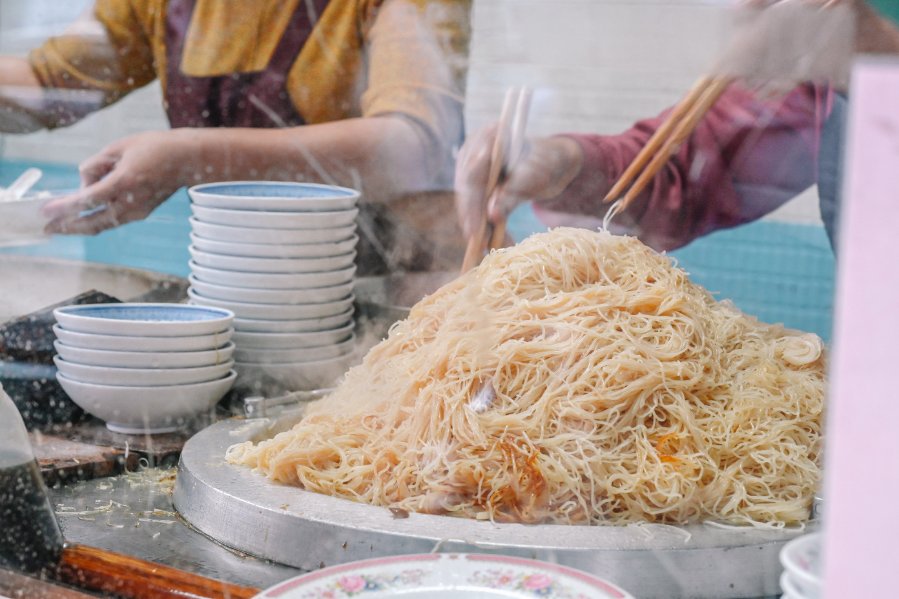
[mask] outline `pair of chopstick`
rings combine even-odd
[[[695,130],[703,118],[732,82],[730,78],[712,77],[704,77],[697,81],[680,103],[676,106],[627,168],[604,198],[603,203],[616,202],[609,211],[608,220],[613,215],[621,212],[641,194],[680,146]]]
[[[462,267],[463,274],[480,263],[486,249],[492,250],[503,247],[506,234],[506,222],[504,218],[491,226],[486,214],[494,200],[494,195],[503,178],[520,158],[525,145],[525,131],[530,107],[531,91],[525,87],[514,87],[507,90],[501,113],[497,131],[492,148],[486,190],[487,203],[485,207],[485,218],[476,234],[469,239]]]

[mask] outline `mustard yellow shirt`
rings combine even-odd
[[[425,134],[448,151],[463,137],[462,117],[469,36],[470,0],[330,0],[289,72],[287,86],[292,101],[305,122],[314,124],[361,116],[402,114],[420,124]],[[82,89],[101,93],[106,105],[158,78],[165,87],[166,58],[165,29],[167,0],[96,0],[93,13],[100,26],[94,34],[81,27],[50,39],[28,56],[33,70],[45,88]],[[189,76],[201,77],[264,70],[300,0],[197,0],[185,42],[181,68]],[[49,115],[45,124],[51,128],[69,124],[70,117]]]

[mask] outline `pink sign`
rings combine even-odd
[[[899,597],[899,518],[895,510],[899,497],[899,60],[861,60],[853,72],[846,160],[846,180],[842,214],[835,323],[827,421],[824,502],[825,547],[825,595],[826,599]]]

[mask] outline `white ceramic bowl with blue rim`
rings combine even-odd
[[[58,355],[53,358],[58,371],[70,379],[82,382],[103,385],[136,386],[166,386],[206,382],[219,379],[227,375],[233,365],[233,359],[218,364],[196,367],[174,368],[139,368],[96,366],[67,361]]]
[[[48,220],[41,212],[44,205],[56,197],[67,195],[63,192],[40,192],[29,194],[18,200],[0,200],[0,247],[24,245],[44,242],[48,236],[43,232]]]
[[[203,222],[232,226],[242,226],[273,229],[303,229],[336,228],[355,224],[355,220],[359,212],[357,208],[330,212],[283,212],[235,210],[206,207],[192,204],[191,211],[196,218]]]
[[[782,574],[779,581],[782,593],[781,599],[789,599],[793,598],[800,599],[812,599],[812,595],[807,597],[799,590],[799,587],[793,579],[788,570],[785,570]]]
[[[346,226],[314,229],[280,229],[219,225],[200,221],[194,217],[190,217],[189,221],[193,232],[197,235],[207,239],[219,241],[274,245],[286,245],[313,244],[343,241],[353,236],[356,230],[355,223]]]
[[[191,368],[223,364],[231,360],[235,347],[231,342],[220,348],[202,351],[121,351],[99,350],[69,345],[58,340],[53,343],[57,353],[66,362],[92,366],[122,368],[156,369],[171,368]]]
[[[235,318],[235,328],[242,332],[275,333],[282,333],[286,334],[327,331],[353,325],[354,308],[350,306],[347,310],[337,315],[304,319],[284,320],[272,320],[248,318]]]
[[[72,305],[54,309],[54,315],[57,322],[62,328],[72,331],[97,334],[159,337],[209,335],[225,331],[232,326],[234,314],[225,309],[179,304],[149,303],[123,303],[115,304]]]
[[[198,206],[239,210],[293,212],[346,210],[354,208],[361,194],[355,190],[337,186],[308,183],[260,181],[239,181],[231,182],[210,183],[191,187],[188,191],[191,201]]]
[[[242,349],[284,349],[311,348],[340,343],[351,338],[355,325],[351,322],[338,328],[320,331],[291,333],[285,332],[248,332],[240,331],[235,333],[234,340]]]
[[[237,375],[232,370],[227,376],[211,381],[192,384],[165,386],[124,386],[100,385],[75,381],[58,372],[57,380],[73,402],[90,414],[105,421],[107,428],[115,432],[130,434],[162,433],[179,430],[191,422],[196,416],[213,410],[215,405],[233,385]]]
[[[813,599],[823,596],[822,579],[821,544],[823,540],[823,533],[813,533],[803,535],[787,543],[780,552],[780,562],[790,574],[792,582],[796,584],[801,596]]]
[[[302,363],[274,363],[256,364],[236,363],[235,367],[239,377],[239,384],[246,386],[260,380],[271,379],[276,381],[286,389],[297,390],[321,389],[334,386],[342,377],[350,367],[358,361],[357,356],[352,353],[335,358],[321,360]]]
[[[356,251],[337,256],[314,258],[261,258],[234,256],[204,252],[190,246],[189,251],[194,263],[208,268],[235,271],[266,273],[293,273],[338,271],[345,270],[354,264]]]
[[[349,339],[339,343],[307,348],[279,349],[261,349],[238,346],[235,352],[235,361],[241,364],[280,363],[299,363],[312,362],[336,358],[352,353],[355,347],[355,338],[352,334]]]
[[[354,235],[341,241],[317,243],[291,244],[262,244],[233,242],[208,239],[191,232],[190,237],[191,243],[197,250],[213,253],[248,257],[271,258],[312,258],[336,256],[345,254],[354,250],[358,242],[358,237]]]
[[[57,324],[52,327],[57,339],[68,346],[88,349],[127,352],[172,352],[176,353],[206,351],[222,348],[228,344],[234,331],[233,327],[224,330],[213,334],[177,337],[156,337],[96,334],[70,331]]]
[[[289,320],[314,319],[323,317],[334,316],[344,313],[352,306],[354,300],[353,296],[330,302],[303,304],[271,304],[229,301],[210,298],[197,293],[195,289],[188,289],[188,295],[192,303],[198,305],[218,307],[231,311],[238,317],[242,318],[268,320]]]
[[[219,299],[242,302],[279,304],[298,304],[319,303],[339,300],[352,294],[353,288],[353,282],[325,287],[314,287],[290,289],[267,289],[263,287],[254,288],[226,286],[209,283],[197,280],[195,276],[191,275],[189,281],[192,288],[202,296]]]
[[[192,273],[198,281],[234,287],[277,289],[288,289],[322,287],[344,284],[353,281],[356,270],[355,265],[339,270],[308,273],[265,273],[225,270],[207,267],[190,260],[189,265]]]

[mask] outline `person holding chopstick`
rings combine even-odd
[[[674,250],[707,233],[760,219],[815,183],[819,185],[822,216],[832,245],[839,216],[840,156],[847,100],[844,92],[829,85],[805,83],[778,97],[763,97],[738,82],[731,85],[636,201],[615,219],[614,224],[658,250]],[[547,226],[598,226],[610,205],[602,202],[605,195],[667,116],[667,111],[658,117],[642,121],[620,135],[558,135],[530,140],[522,157],[511,169],[491,200],[485,197],[484,185],[495,128],[488,127],[469,138],[460,153],[456,171],[457,209],[461,225],[468,236],[484,218],[497,223],[522,202],[533,200],[536,214]],[[899,53],[899,29],[891,18],[899,20],[899,10],[889,3],[849,0],[857,16],[857,53]]]

